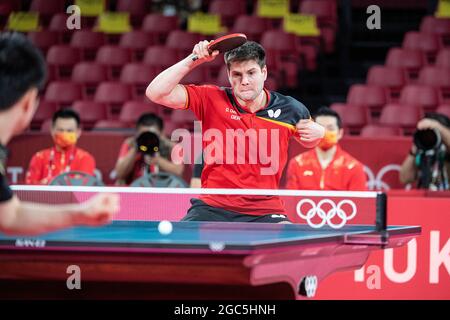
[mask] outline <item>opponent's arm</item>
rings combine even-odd
[[[101,225],[111,221],[112,217],[119,209],[119,199],[118,195],[112,194],[98,194],[85,202],[80,204],[50,205],[26,202],[22,202],[15,196],[10,200],[4,203],[0,204],[0,232],[10,235],[34,235],[48,232],[77,225],[90,225],[92,226]]]

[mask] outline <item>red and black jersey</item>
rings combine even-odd
[[[287,161],[289,139],[298,133],[294,125],[301,119],[310,119],[310,114],[308,110],[303,104],[291,97],[264,90],[267,97],[267,102],[263,109],[253,113],[239,104],[231,89],[208,85],[201,86],[185,85],[188,97],[186,108],[191,109],[202,123],[202,144],[204,156],[204,168],[202,174],[202,188],[278,189],[281,176]],[[208,195],[200,198],[205,202],[210,205],[245,214],[260,215],[274,213],[284,213],[284,206],[278,196],[238,196]]]

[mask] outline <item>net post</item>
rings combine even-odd
[[[376,201],[376,231],[380,233],[382,246],[383,247],[388,243],[387,222],[387,196],[385,193],[381,192],[377,194]]]

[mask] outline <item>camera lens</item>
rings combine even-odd
[[[424,151],[437,148],[441,143],[441,139],[439,131],[435,129],[426,129],[422,130],[418,130],[414,133],[413,140],[414,138],[414,143],[419,150],[424,150]]]
[[[136,140],[138,151],[139,151],[145,154],[152,156],[157,152],[159,151],[159,145],[160,143],[159,138],[155,133],[148,131],[142,133],[138,136]]]

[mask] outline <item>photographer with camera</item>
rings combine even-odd
[[[153,113],[145,113],[140,116],[136,124],[136,134],[124,141],[120,149],[119,156],[115,167],[116,175],[116,184],[121,185],[128,185],[146,173],[153,173],[166,172],[181,177],[184,169],[183,164],[175,164],[170,160],[170,156],[173,144],[163,133],[163,122],[161,118]]]
[[[402,164],[400,171],[400,180],[402,184],[415,183],[417,189],[442,190],[449,190],[450,158],[450,120],[446,115],[435,113],[427,113],[424,118],[418,122],[416,131],[413,137],[413,144],[410,152]]]

